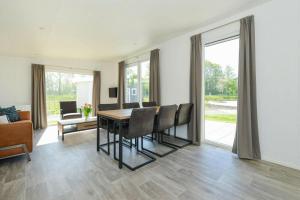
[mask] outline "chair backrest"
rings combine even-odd
[[[130,120],[129,121],[129,125],[128,132],[124,136],[127,138],[132,138],[144,136],[153,132],[154,122],[157,108],[134,108],[132,111]]]
[[[157,114],[156,127],[156,131],[160,132],[173,127],[175,122],[175,116],[177,109],[177,105],[170,105],[166,106],[160,106],[158,116]]]
[[[99,103],[98,108],[99,111],[112,110],[116,110],[120,109],[120,108],[119,104],[100,104]]]
[[[191,113],[193,108],[193,104],[191,103],[188,103],[184,104],[180,104],[178,109],[176,113],[176,116],[175,125],[179,125],[188,124],[190,122],[191,118]]]
[[[142,102],[142,106],[145,107],[152,107],[157,106],[157,103],[154,101],[150,102]]]
[[[60,104],[61,114],[76,113],[77,113],[77,105],[76,101],[61,101]]]
[[[123,103],[123,109],[140,108],[140,104],[137,102],[133,102],[131,103]]]

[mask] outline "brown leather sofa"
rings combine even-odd
[[[32,125],[31,116],[29,111],[18,111],[21,120],[19,121],[7,124],[0,124],[0,147],[4,147],[17,145],[22,144],[26,144],[27,148],[29,152],[32,152],[33,146],[33,130]],[[0,151],[0,157],[3,157],[17,155],[25,152],[22,148],[16,148],[14,149]]]

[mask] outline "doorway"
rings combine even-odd
[[[92,73],[90,74],[81,74],[72,72],[58,71],[50,70],[46,70],[45,76],[46,78],[46,93],[47,115],[48,125],[56,125],[58,120],[60,120],[60,101],[77,101],[78,112],[81,107],[86,103],[92,104],[92,91],[93,77]]]
[[[239,37],[237,36],[229,38],[205,45],[204,50],[205,54],[204,73],[205,101],[204,111],[205,127],[204,133],[205,135],[205,142],[214,144],[220,146],[228,147],[228,148],[232,147],[236,131],[237,111],[238,80],[238,69],[239,47]]]

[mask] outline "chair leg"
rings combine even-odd
[[[23,149],[27,157],[27,160],[30,161],[31,161],[31,156],[30,158],[29,152],[27,148],[26,144],[21,145],[23,146]]]
[[[136,150],[137,154],[141,154],[148,158],[149,158],[149,160],[137,166],[133,167],[132,167],[129,165],[123,162],[123,166],[124,165],[128,168],[133,171],[146,165],[150,163],[155,161],[157,159],[149,155],[141,150],[139,150],[139,138],[135,138],[137,139],[137,142],[135,146],[136,146]],[[141,144],[143,149],[143,136],[141,139]],[[118,159],[115,157],[116,160],[120,160]],[[130,148],[129,146],[126,147]]]
[[[187,142],[186,144],[182,145],[180,145],[170,142],[163,141],[164,144],[173,146],[177,148],[182,148],[191,144],[192,142],[190,140],[182,138],[176,136],[177,127],[175,124],[174,129],[174,138],[175,138],[182,141]],[[171,136],[169,132],[168,130],[168,136],[172,137]]]
[[[157,142],[161,145],[169,147],[171,150],[165,153],[161,154],[148,149],[144,148],[143,142],[143,138],[142,136],[141,142],[142,150],[143,150],[152,154],[156,155],[160,157],[163,157],[177,150],[177,149],[170,145],[163,143],[160,142],[160,140],[163,142],[162,136],[163,138],[163,133],[160,133],[159,136],[157,132],[156,134],[157,135],[156,139],[157,137]]]
[[[174,137],[176,137],[176,130],[177,126],[175,124],[174,129]]]
[[[160,132],[158,133],[159,135],[159,143],[163,143],[163,138],[164,132]]]
[[[99,140],[97,139],[97,143],[99,143],[99,145],[97,144],[102,151],[108,155],[110,155],[110,144],[114,142],[110,142],[110,132],[109,125],[109,121],[110,120],[106,119],[107,123],[107,143],[101,144],[100,143],[100,132],[99,135]],[[113,130],[114,128],[113,132],[115,132],[115,124],[114,123],[113,127],[114,125]],[[106,146],[107,144],[107,150],[104,148],[102,147]],[[99,131],[97,128],[97,136],[98,138],[98,131]],[[97,124],[99,123],[98,121]],[[98,151],[98,148],[97,149]]]
[[[141,149],[143,150],[144,149],[143,144],[143,135],[141,138]]]

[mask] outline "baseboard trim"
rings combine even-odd
[[[288,164],[283,162],[277,161],[270,159],[262,158],[264,159],[260,160],[261,162],[269,164],[268,163],[279,165],[283,167],[289,168],[291,169],[300,171],[300,166],[292,165],[293,164]]]

